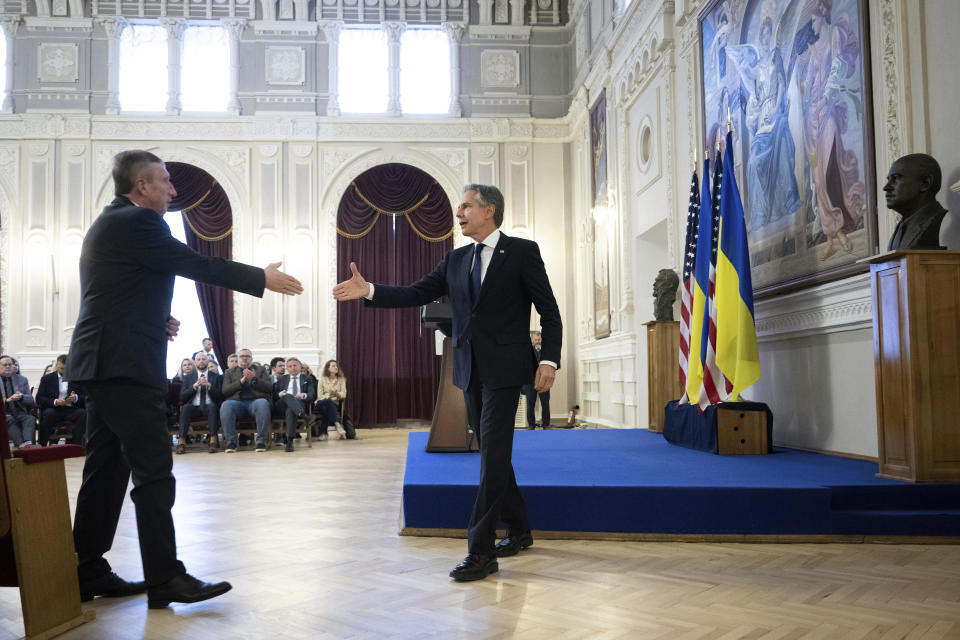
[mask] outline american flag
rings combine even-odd
[[[687,375],[689,364],[691,321],[693,298],[694,276],[693,272],[695,263],[700,209],[699,180],[695,170],[692,177],[687,223],[683,273],[681,282],[680,335],[679,362],[679,379],[681,387],[684,391],[680,403],[688,402],[686,393]],[[705,164],[705,176],[709,166],[709,159]]]
[[[727,399],[733,386],[720,370],[716,363],[716,325],[717,313],[715,303],[716,270],[720,225],[720,212],[722,169],[722,162],[718,152],[714,170],[711,209],[711,254],[709,278],[709,289],[706,303],[704,329],[708,339],[701,341],[701,347],[705,352],[703,377],[698,402],[701,413],[709,405],[718,403]]]

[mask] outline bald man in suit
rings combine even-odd
[[[481,457],[481,478],[468,528],[468,556],[449,573],[457,581],[478,580],[498,571],[497,557],[511,556],[534,544],[525,506],[511,463],[514,429],[514,417],[522,386],[532,381],[537,392],[549,391],[560,361],[562,321],[536,242],[507,236],[498,230],[503,220],[504,198],[495,186],[466,184],[456,217],[464,235],[475,242],[447,253],[435,270],[409,287],[368,284],[351,262],[352,278],[334,287],[334,297],[341,301],[363,298],[374,307],[415,307],[448,295],[452,309],[454,364],[453,383],[464,392],[469,423],[478,435]],[[531,303],[541,316],[542,344],[539,364],[529,337]],[[508,531],[502,542],[496,543],[496,527],[502,520]]]

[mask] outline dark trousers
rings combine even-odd
[[[320,413],[320,426],[319,433],[326,434],[329,426],[336,423],[339,419],[338,415],[339,411],[339,407],[337,402],[329,398],[323,398],[317,402],[316,406]]]
[[[508,532],[523,533],[530,530],[524,501],[517,484],[511,461],[514,431],[514,420],[520,389],[516,387],[491,389],[477,381],[476,374],[464,394],[467,406],[468,422],[478,436],[481,459],[481,477],[468,528],[468,549],[469,553],[494,554],[497,526],[501,521],[505,524]]]
[[[179,422],[179,440],[184,443],[189,430],[191,422],[197,416],[205,415],[210,433],[210,436],[215,437],[219,427],[219,407],[216,402],[208,401],[205,408],[202,408],[198,405],[186,404],[181,407]]]
[[[533,384],[528,384],[522,386],[522,392],[526,399],[526,422],[529,427],[534,427],[536,423],[535,406],[538,395]],[[549,426],[550,422],[550,410],[549,408],[550,390],[539,394],[539,398],[541,403],[541,425],[545,427]]]
[[[75,444],[80,444],[86,429],[86,410],[73,406],[52,407],[43,408],[39,425],[38,444],[46,446],[57,425],[64,421],[71,421],[73,425],[70,443]]]
[[[186,571],[177,559],[175,533],[171,511],[175,498],[175,480],[172,474],[172,460],[163,391],[126,379],[86,383],[88,420],[86,457],[74,520],[74,539],[79,561],[78,574],[81,583],[95,579],[112,569],[103,556],[112,546],[128,480],[133,479],[131,495],[135,508],[144,577],[148,586],[157,586]]]
[[[278,410],[284,414],[285,433],[289,441],[296,436],[296,427],[299,420],[307,417],[306,406],[303,400],[299,399],[288,393],[277,400],[276,405]]]

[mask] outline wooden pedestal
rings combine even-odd
[[[718,455],[748,455],[767,454],[770,450],[770,444],[768,438],[767,413],[763,404],[764,410],[751,410],[726,408],[721,404],[717,409],[717,416],[716,420]]]
[[[873,324],[878,432],[879,476],[918,482],[960,482],[960,319],[960,251],[901,250],[878,255],[864,260],[870,263],[873,301]]]
[[[647,328],[648,394],[648,429],[652,432],[662,433],[664,421],[664,408],[669,401],[678,399],[682,393],[680,387],[678,374],[679,360],[679,321],[651,321],[644,324]]]
[[[27,640],[51,638],[95,618],[95,612],[81,610],[77,570],[77,557],[74,547],[66,482],[63,461],[59,460],[27,464],[20,458],[0,460],[4,467],[0,480],[0,512],[7,513],[0,520],[0,555],[7,559],[12,554],[15,565],[15,584],[19,587]]]

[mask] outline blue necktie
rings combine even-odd
[[[483,243],[477,243],[475,247],[475,251],[473,268],[471,274],[470,286],[471,302],[475,303],[479,294],[481,286],[481,270],[482,266],[481,259],[481,253],[484,247]]]

